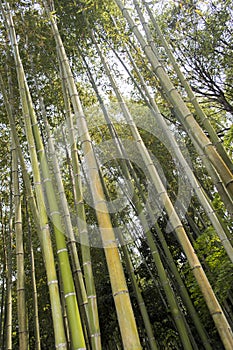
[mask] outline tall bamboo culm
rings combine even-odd
[[[27,316],[27,312],[25,296],[25,286],[24,257],[24,253],[23,236],[22,223],[21,202],[21,198],[19,190],[18,162],[18,159],[14,143],[13,142],[12,157],[12,172],[14,192],[15,226],[16,248],[17,274],[17,304],[19,332],[19,343],[20,349],[24,350],[28,350],[28,337]]]
[[[81,247],[82,258],[86,289],[88,301],[88,321],[89,325],[90,335],[91,342],[93,349],[101,349],[101,338],[99,322],[97,300],[91,259],[90,248],[89,236],[86,219],[82,187],[80,167],[79,165],[78,152],[75,135],[75,129],[72,116],[68,93],[65,80],[62,75],[63,95],[66,108],[67,124],[69,131],[69,135],[71,154],[71,159],[74,176],[74,180],[75,184],[74,189],[77,206],[77,222]]]

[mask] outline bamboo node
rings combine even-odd
[[[117,241],[115,240],[107,240],[103,242],[103,244],[104,248],[108,248],[109,244],[111,247],[112,244],[116,245],[117,243]]]
[[[89,142],[92,146],[92,143],[93,145],[92,140],[84,139],[86,140],[82,140],[80,143],[81,147],[82,145],[83,144],[87,142]]]
[[[98,337],[102,334],[98,333],[94,333],[96,334],[91,334],[92,339],[94,337]]]
[[[22,221],[15,221],[15,225],[18,224],[22,224]]]
[[[58,211],[54,211],[50,213],[50,216],[52,216],[56,214],[60,215],[60,212]]]
[[[45,230],[49,229],[49,225],[47,223],[46,225],[41,227],[42,232],[44,230]]]
[[[77,241],[75,240],[70,240],[66,243],[69,244],[74,244],[75,242],[75,245]]]
[[[194,95],[193,97],[189,99],[189,103],[190,101],[191,103],[196,100],[196,96]]]
[[[214,145],[210,142],[207,143],[207,144],[203,146],[203,150],[205,153],[205,149],[211,146],[212,146]]]
[[[59,249],[57,252],[57,254],[59,254],[63,252],[67,252],[68,251],[67,248],[62,248],[64,249]]]
[[[48,282],[48,286],[49,286],[53,284],[58,284],[58,280],[53,280]]]
[[[201,265],[196,265],[192,267],[191,270],[198,269],[196,268],[201,268]]]
[[[75,292],[72,292],[68,293],[64,295],[65,299],[71,296],[75,296],[77,294]]]
[[[212,317],[213,315],[222,314],[221,310],[218,310],[211,313]]]
[[[55,349],[66,348],[67,346],[67,344],[65,343],[61,343],[55,346],[57,348]]]
[[[43,183],[47,182],[51,182],[51,178],[44,178],[43,181]]]
[[[227,180],[225,184],[226,188],[233,182],[233,181],[232,177],[228,182]]]
[[[18,333],[21,334],[27,334],[29,332],[26,330],[19,330]]]
[[[92,295],[88,296],[88,299],[95,299],[96,297],[96,295]]]
[[[119,291],[113,294],[114,297],[121,294],[128,294],[129,293],[128,290],[123,290]]]
[[[90,261],[83,263],[83,266],[90,265],[92,265],[91,261]]]

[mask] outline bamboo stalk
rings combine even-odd
[[[38,300],[38,296],[36,283],[35,268],[35,263],[33,245],[32,241],[31,228],[30,216],[28,215],[28,211],[26,211],[27,213],[28,233],[29,246],[30,254],[31,273],[32,289],[33,297],[34,317],[34,327],[35,345],[35,349],[37,350],[41,350],[40,330],[39,323],[39,319]]]
[[[49,152],[52,159],[53,171],[56,180],[56,184],[58,189],[60,201],[60,205],[63,213],[62,219],[64,220],[66,236],[69,238],[67,244],[69,247],[71,255],[74,275],[77,276],[78,280],[74,280],[76,288],[78,294],[80,308],[84,308],[86,313],[87,313],[86,307],[88,303],[87,293],[85,287],[79,259],[76,246],[76,240],[73,229],[72,225],[68,206],[65,192],[62,180],[59,166],[57,156],[55,150],[53,139],[50,132],[48,121],[46,117],[46,113],[43,99],[36,85],[37,92],[40,99],[40,103],[42,115],[47,135]],[[85,322],[86,318],[84,314],[82,318],[83,327],[86,327]]]
[[[27,317],[27,313],[25,295],[25,284],[24,277],[25,279],[24,264],[24,256],[23,237],[22,224],[21,201],[19,189],[18,165],[18,161],[14,145],[13,144],[12,153],[12,174],[14,191],[15,221],[16,248],[17,270],[17,302],[19,333],[19,343],[20,349],[24,350],[28,350],[28,336]]]
[[[57,252],[59,260],[59,265],[62,278],[67,310],[67,314],[69,322],[69,327],[71,335],[71,339],[72,343],[75,348],[85,348],[85,343],[81,320],[78,306],[76,296],[72,274],[69,261],[68,252],[66,245],[63,229],[61,216],[58,205],[50,173],[48,166],[45,152],[41,138],[35,113],[32,104],[30,93],[25,83],[25,87],[28,101],[29,113],[31,119],[30,123],[33,130],[38,157],[40,163],[43,179],[43,181],[47,197],[49,207],[49,211],[55,235]]]
[[[116,225],[114,225],[117,237],[118,237],[121,248],[123,252],[127,269],[128,274],[129,273],[130,277],[138,304],[143,320],[151,350],[156,350],[158,349],[156,341],[154,335],[152,327],[146,307],[139,287],[137,283],[136,277],[134,273],[134,270],[132,262],[122,234],[121,229],[117,228],[116,219],[116,214],[114,214],[113,223]],[[100,175],[103,188],[107,199],[110,204],[110,208],[111,207],[113,206],[111,204],[111,200],[108,189],[107,188],[104,181],[101,170],[99,170]],[[189,349],[189,343],[188,341],[184,343],[187,345],[187,349]],[[110,211],[114,212],[112,207],[112,208],[112,210]]]
[[[5,340],[6,350],[12,350],[12,240],[13,226],[12,199],[12,190],[11,188],[10,199],[10,210],[9,225],[8,230],[5,226],[4,220],[1,221],[3,225],[2,224],[3,229],[2,236],[6,236],[5,240],[6,242],[5,262],[6,280],[6,299],[5,304],[6,302],[5,309],[5,326],[6,332]],[[4,342],[4,332],[3,334],[3,344]],[[2,303],[4,298],[2,294]]]
[[[65,81],[63,81],[63,92],[66,109],[67,117],[67,121],[69,132],[69,136],[71,151],[71,156],[74,175],[75,184],[74,188],[76,201],[77,201],[77,214],[78,216],[77,221],[81,246],[81,249],[86,288],[88,300],[88,319],[89,323],[90,331],[91,342],[93,349],[101,349],[101,343],[99,322],[97,302],[95,286],[93,273],[92,268],[91,256],[90,251],[90,244],[88,234],[82,189],[82,185],[80,173],[80,169],[78,157],[78,153],[75,136],[74,130],[74,126],[67,94],[67,89],[65,85]]]

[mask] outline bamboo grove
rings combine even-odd
[[[231,153],[217,133],[215,124],[210,116],[217,107],[206,104],[203,98],[196,96],[166,33],[166,23],[162,23],[158,13],[158,1],[134,0],[24,1],[0,0],[0,78],[1,152],[0,345],[1,349],[66,349],[75,350],[200,349],[233,349],[233,290],[232,203],[233,183]],[[197,2],[184,1],[198,16]],[[230,116],[229,107],[225,114],[219,111],[218,119]]]

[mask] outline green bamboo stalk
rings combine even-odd
[[[1,322],[0,326],[1,328],[1,332],[0,336],[1,344],[6,345],[5,338],[6,331],[7,309],[7,259],[7,255],[6,250],[7,252],[6,233],[5,216],[5,212],[3,215],[2,205],[1,207],[1,224],[2,222],[1,229],[1,233],[3,245],[3,251],[2,249],[3,259],[3,266],[4,272],[2,278],[2,286],[3,286],[1,294]]]
[[[65,224],[65,229],[68,240],[67,244],[69,247],[72,259],[72,266],[74,275],[77,276],[78,280],[74,279],[75,286],[78,293],[78,299],[80,308],[81,318],[82,323],[84,328],[86,327],[86,323],[89,322],[88,318],[88,297],[85,286],[76,246],[76,240],[73,229],[64,188],[61,177],[60,170],[56,154],[53,140],[50,133],[49,126],[45,111],[44,104],[42,97],[40,99],[44,123],[48,139],[48,144],[50,155],[52,159],[53,167],[53,172],[55,176],[56,182],[58,189],[60,200],[60,204],[62,208],[63,215],[63,219]],[[90,312],[94,312],[94,308],[89,311]],[[97,333],[89,332],[92,334],[96,334]],[[82,308],[84,308],[84,314],[83,312]],[[88,340],[86,338],[86,343]],[[97,319],[98,321],[98,314]]]
[[[4,84],[1,73],[0,74],[0,83],[1,91],[3,95],[4,105],[7,113],[7,117],[9,121],[12,137],[14,140],[16,148],[18,158],[19,158],[21,169],[27,195],[28,202],[30,203],[30,208],[31,212],[33,215],[36,226],[37,229],[40,230],[39,217],[37,206],[33,192],[29,176],[22,151],[20,145],[19,139],[18,139],[16,127],[14,119],[11,108],[11,105],[7,96],[6,92],[4,88]]]
[[[85,287],[83,276],[76,246],[76,239],[73,228],[71,220],[67,201],[63,184],[60,172],[58,161],[56,154],[53,140],[51,136],[47,119],[44,122],[48,138],[48,142],[49,152],[52,159],[53,167],[53,172],[55,176],[56,182],[58,189],[60,200],[60,204],[62,208],[63,215],[63,219],[65,224],[65,228],[66,234],[68,238],[67,245],[71,253],[72,261],[72,267],[74,275],[77,277],[78,281],[75,283],[77,291],[81,294],[79,295],[80,299],[79,305],[84,307],[86,313],[86,305],[88,304],[87,293]]]
[[[140,219],[144,230],[148,245],[150,248],[153,259],[155,263],[160,280],[162,286],[165,292],[168,303],[175,323],[180,336],[181,341],[185,349],[192,349],[192,344],[191,346],[187,328],[186,330],[186,325],[184,321],[184,317],[181,312],[173,291],[171,287],[171,284],[160,257],[159,251],[154,241],[150,230],[147,223],[144,215],[140,211]],[[142,209],[139,205],[139,202],[134,200],[134,203],[136,207],[138,212]]]
[[[34,137],[41,165],[42,173],[46,182],[45,183],[45,187],[50,208],[55,234],[57,249],[64,286],[65,295],[67,306],[68,316],[72,339],[74,347],[84,348],[85,346],[81,323],[72,276],[64,237],[59,213],[55,195],[53,189],[50,179],[50,176],[44,152],[43,145],[41,141],[37,123],[29,91],[18,52],[17,51],[15,35],[11,30],[12,40],[16,46],[15,54],[16,58],[21,68],[19,72],[21,80],[19,80],[19,85],[21,82],[21,98],[24,99],[24,107],[27,112],[28,117],[25,123],[27,122],[26,126],[29,134],[30,132],[31,141],[34,145]],[[34,172],[39,170],[36,154],[34,148]],[[43,206],[43,201],[42,192],[41,193],[41,203]],[[34,135],[32,134],[31,123],[32,122]],[[10,19],[13,25],[13,21]],[[12,24],[10,28],[13,28]],[[31,117],[32,121],[30,121]]]
[[[33,300],[34,314],[34,326],[35,346],[35,350],[41,350],[40,331],[39,323],[38,302],[37,286],[36,285],[35,266],[34,253],[32,240],[30,216],[28,215],[28,211],[26,210],[27,215],[28,231],[29,248],[30,252],[30,257],[31,275],[32,289],[33,297],[32,295]]]
[[[154,185],[159,195],[161,203],[165,206],[166,211],[171,222],[173,228],[176,233],[185,253],[202,292],[223,342],[229,349],[233,342],[232,333],[226,318],[217,300],[201,265],[187,236],[180,220],[174,208],[155,167],[131,116],[117,87],[105,60],[104,61],[103,56],[99,49],[99,54],[102,59],[106,72],[120,104],[122,111],[130,127],[134,139],[140,147],[138,149],[147,167]]]
[[[10,209],[9,228],[9,232],[5,229],[4,220],[2,222],[3,228],[2,237],[6,236],[6,250],[5,255],[6,261],[5,265],[6,277],[6,299],[5,312],[6,316],[5,321],[6,337],[5,341],[6,349],[8,350],[12,350],[12,244],[13,222],[12,204],[14,203],[10,203],[11,208]],[[12,198],[10,198],[10,202],[12,202]],[[11,192],[10,197],[12,197],[12,193]],[[2,297],[4,301],[4,297],[2,296]],[[4,344],[4,339],[3,342]]]
[[[58,284],[51,242],[47,216],[45,209],[38,164],[33,135],[32,133],[29,116],[28,103],[25,88],[25,76],[19,53],[14,26],[8,3],[6,5],[6,13],[4,10],[1,2],[0,1],[2,13],[4,14],[5,23],[11,43],[14,55],[17,72],[18,83],[19,87],[22,106],[25,124],[26,134],[28,142],[34,180],[37,202],[37,206],[39,214],[39,219],[41,231],[40,236],[43,252],[45,263],[48,282],[52,312],[56,346],[66,349],[66,342],[63,321],[62,317],[60,300],[58,288]]]
[[[0,340],[1,344],[4,344],[4,324],[5,314],[4,310],[5,304],[5,294],[6,288],[4,288],[6,284],[6,272],[5,274],[6,268],[6,253],[5,236],[5,232],[4,219],[2,207],[2,199],[1,197],[0,212],[0,219],[2,224],[1,227],[2,246],[1,246],[2,266],[4,273],[2,273],[1,279],[3,288],[1,288],[1,295],[0,314]]]
[[[37,208],[32,190],[29,177],[18,139],[15,124],[13,119],[12,110],[12,105],[10,105],[8,98],[5,91],[3,81],[0,73],[0,84],[2,91],[5,105],[11,129],[12,137],[13,141],[15,145],[17,156],[20,160],[23,178],[25,185],[26,185],[27,199],[30,205],[29,210],[33,215],[35,224],[37,229],[40,230],[39,219]],[[35,326],[36,350],[40,350],[40,338],[39,334],[38,315],[38,308],[36,302],[36,288],[34,280],[32,276],[33,286],[33,294],[34,304],[35,308],[34,313],[36,328]],[[34,267],[34,263],[31,253],[30,255],[31,259],[32,273],[33,274]],[[13,100],[12,92],[10,95],[12,100]],[[33,253],[33,251],[30,252]]]
[[[158,236],[159,240],[161,244],[166,257],[166,262],[168,266],[175,278],[179,286],[179,291],[182,299],[194,323],[198,333],[206,349],[211,350],[212,348],[209,343],[209,340],[199,318],[199,317],[193,305],[186,288],[179,273],[175,264],[171,253],[167,244],[164,236],[159,226],[156,222],[153,211],[148,204],[147,211],[149,215]],[[151,250],[153,252],[157,250],[151,231],[148,226],[146,218],[143,213],[143,209],[140,201],[136,194],[133,199],[135,206],[137,214],[140,215],[141,222],[143,226],[146,233],[147,243]],[[140,194],[143,196],[140,189],[138,189]]]
[[[168,42],[163,34],[161,29],[152,12],[148,4],[145,0],[141,0],[146,9],[149,15],[151,22],[152,23],[160,41],[164,48],[167,55],[171,62],[176,73],[187,93],[190,100],[194,107],[196,112],[208,133],[211,141],[212,141],[218,152],[230,170],[233,170],[233,165],[221,141],[212,126],[208,118],[198,102],[197,98],[191,88],[187,80],[183,74],[173,54]]]
[[[80,131],[80,139],[82,142],[82,148],[86,157],[86,161],[88,166],[88,176],[91,180],[90,184],[96,212],[106,257],[115,304],[124,347],[126,349],[141,349],[139,338],[127,288],[122,266],[119,255],[115,238],[107,208],[106,202],[100,180],[90,137],[81,104],[65,50],[56,24],[53,17],[50,15],[46,0],[44,1],[44,5],[50,20],[53,33],[57,46],[58,54],[62,65],[75,115],[76,115]]]
[[[78,217],[77,221],[81,246],[81,249],[86,288],[88,299],[88,316],[90,331],[91,342],[93,349],[101,349],[101,343],[99,322],[97,302],[95,286],[92,268],[90,249],[90,244],[88,234],[84,204],[82,189],[82,184],[81,180],[77,146],[75,137],[73,120],[72,117],[71,110],[67,94],[67,89],[65,85],[65,81],[63,79],[63,93],[65,104],[69,134],[70,145],[71,149],[71,156],[74,175],[75,184],[74,188],[76,201],[77,201],[77,211]]]
[[[47,197],[49,207],[49,211],[55,235],[57,252],[59,260],[59,265],[62,278],[67,310],[67,314],[69,322],[69,327],[71,335],[71,340],[74,348],[85,348],[85,343],[81,320],[77,301],[71,269],[63,229],[62,220],[58,205],[48,165],[45,152],[39,130],[36,116],[33,107],[29,90],[25,81],[25,87],[27,95],[29,111],[31,125],[33,130],[37,152],[40,163],[43,179],[43,181]]]
[[[165,133],[167,138],[166,142],[171,143],[172,147],[175,151],[176,156],[183,161],[183,156],[179,149],[178,145],[174,146],[177,143],[172,133],[168,127],[157,106],[154,99],[151,95],[143,78],[127,47],[128,46],[124,45],[124,49],[127,54],[132,65],[139,78],[142,88],[136,83],[134,76],[130,72],[120,57],[114,49],[112,49],[117,57],[119,59],[140,93],[146,103],[150,109],[156,120]],[[207,157],[199,147],[199,153],[204,164],[208,171],[211,176],[213,183],[216,187],[229,213],[233,213],[233,202],[226,190],[225,186],[223,184],[221,179]],[[210,211],[208,204],[205,208],[208,216],[209,211],[215,216],[213,207]],[[187,174],[189,178],[196,178],[192,171]],[[196,186],[195,184],[194,189],[199,187],[195,179]],[[204,199],[204,203],[206,201],[202,193],[200,198]],[[217,219],[210,219],[212,223]],[[184,162],[185,166],[188,166],[187,162]],[[112,19],[115,26],[116,26],[114,19]],[[196,143],[196,149],[198,146]],[[177,146],[178,150],[176,152]],[[193,184],[193,180],[191,183]]]
[[[150,350],[156,350],[158,349],[154,335],[152,327],[146,307],[139,287],[137,283],[136,277],[134,273],[134,268],[130,258],[129,253],[126,246],[120,230],[118,230],[118,238],[119,236],[121,246],[125,259],[127,270],[129,272],[131,280],[137,300],[138,304],[143,320],[145,326],[146,332],[150,346]]]
[[[65,226],[66,235],[68,238],[67,246],[68,245],[71,253],[73,269],[74,274],[79,279],[75,283],[77,291],[79,291],[80,295],[80,307],[84,307],[86,310],[86,306],[88,303],[87,294],[85,288],[84,282],[79,259],[76,246],[76,239],[74,233],[69,211],[68,205],[64,188],[62,180],[59,166],[57,156],[55,150],[53,138],[52,138],[47,118],[43,99],[39,91],[36,86],[37,91],[40,101],[41,110],[45,128],[47,135],[49,152],[52,159],[53,173],[54,173],[59,194],[61,209],[62,207],[63,218]]]
[[[25,279],[24,264],[24,258],[23,235],[22,224],[21,201],[19,187],[18,164],[17,154],[16,153],[14,144],[13,143],[12,154],[12,173],[14,193],[15,222],[16,248],[17,272],[17,305],[18,315],[19,337],[19,343],[20,349],[24,350],[28,350],[28,336],[27,315],[25,295],[25,284],[24,277]]]
[[[233,178],[231,172],[226,165],[208,138],[204,133],[198,124],[195,120],[188,108],[175,88],[167,75],[158,59],[151,48],[144,39],[139,30],[137,26],[134,22],[129,13],[127,9],[124,5],[121,0],[115,0],[116,3],[121,10],[123,15],[127,21],[132,30],[135,35],[153,68],[153,69],[159,80],[165,92],[168,99],[173,106],[176,113],[179,117],[182,123],[186,128],[188,133],[192,139],[195,139],[202,149],[206,154],[218,172],[222,179],[224,184],[231,195],[233,195]]]

